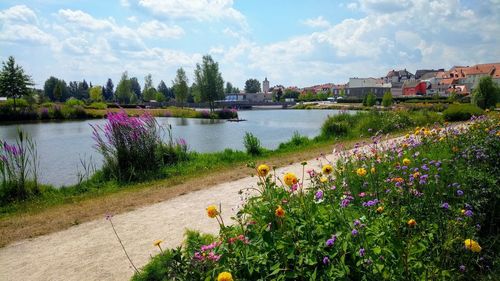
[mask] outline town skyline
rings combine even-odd
[[[378,77],[393,69],[407,69],[414,72],[418,69],[450,68],[456,65],[472,65],[499,61],[500,25],[496,19],[500,13],[500,2],[493,0],[480,2],[451,0],[441,1],[413,1],[368,0],[331,2],[327,1],[285,3],[281,1],[270,3],[259,1],[248,3],[244,1],[161,1],[151,0],[129,1],[91,1],[67,3],[59,0],[29,1],[5,0],[0,5],[0,60],[5,61],[10,54],[32,76],[37,88],[42,88],[45,80],[52,76],[68,81],[91,81],[95,85],[103,85],[109,77],[116,82],[124,71],[137,78],[142,85],[144,76],[151,72],[156,86],[162,80],[170,86],[177,68],[183,67],[192,82],[193,71],[203,55],[209,54],[219,63],[224,80],[242,89],[247,78],[255,78],[262,82],[267,76],[272,85],[287,85],[301,87],[326,83],[345,83],[351,77]]]

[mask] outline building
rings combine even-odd
[[[405,81],[403,85],[403,95],[406,96],[425,95],[426,95],[427,85],[428,84],[424,81]]]
[[[267,78],[267,76],[263,82],[263,91],[264,93],[268,93],[270,88],[270,84]]]
[[[421,70],[417,70],[415,74],[415,78],[416,80],[420,79],[424,80],[429,78],[427,77],[431,77],[434,76],[439,72],[444,72],[444,69],[440,69],[436,70],[432,69],[423,69]]]
[[[406,70],[406,69],[402,70],[393,70],[389,71],[385,77],[383,78],[385,83],[390,83],[403,82],[407,80],[415,80],[415,75],[414,75]]]
[[[370,78],[350,78],[345,91],[346,96],[351,97],[361,98],[371,92],[381,99],[385,92],[391,91],[392,83],[385,83],[384,79]]]

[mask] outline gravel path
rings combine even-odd
[[[103,218],[72,227],[66,230],[35,238],[17,242],[0,249],[0,280],[6,281],[17,280],[128,280],[134,272],[116,239],[110,224],[105,218],[103,213]],[[228,182],[177,197],[173,199],[114,216],[113,222],[122,241],[135,265],[141,267],[147,263],[152,255],[156,255],[160,251],[151,244],[157,239],[164,239],[163,247],[175,247],[182,244],[185,229],[193,229],[208,233],[217,233],[218,227],[216,221],[207,217],[204,211],[207,205],[221,203],[225,222],[229,222],[237,207],[242,201],[239,192],[242,188],[256,187],[257,177],[248,177],[232,182]],[[286,172],[294,172],[299,177],[303,176],[300,162],[292,165],[278,169],[276,173],[280,176]],[[320,161],[315,159],[308,161],[306,168],[319,170]],[[325,157],[329,160],[335,160],[336,156],[332,154]]]

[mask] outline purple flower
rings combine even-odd
[[[351,201],[347,199],[343,199],[340,204],[341,207],[344,208],[348,206],[350,202]]]
[[[322,190],[318,190],[315,195],[315,200],[317,200],[318,201],[323,199],[324,194]]]
[[[365,249],[363,248],[362,247],[359,251],[359,255],[362,257],[365,256]]]
[[[471,210],[466,210],[464,213],[465,216],[470,217],[474,214],[473,213]]]
[[[459,269],[461,272],[465,272],[466,270],[466,269],[465,265],[461,265],[460,264]]]
[[[440,206],[444,209],[448,210],[450,207],[448,203],[446,202],[444,203]]]
[[[465,193],[461,190],[457,190],[457,192],[456,192],[458,196],[461,196]]]
[[[360,225],[360,221],[357,219],[355,220],[354,221],[354,226],[356,226]]]
[[[325,256],[323,259],[323,264],[326,265],[330,263],[330,260],[328,256]]]
[[[333,235],[332,238],[328,239],[326,242],[326,246],[328,247],[332,247],[334,244],[337,238],[336,235]]]
[[[358,231],[355,229],[354,228],[351,232],[352,236],[357,236],[358,235]]]

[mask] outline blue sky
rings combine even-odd
[[[183,67],[191,77],[195,66],[205,54],[210,54],[218,62],[224,79],[241,89],[248,78],[269,79],[272,85],[305,86],[326,83],[346,83],[349,77],[382,77],[391,69],[406,68],[412,72],[420,68],[449,68],[454,65],[467,65],[500,61],[500,0],[355,0],[339,1],[317,0],[292,1],[288,0],[96,0],[53,0],[21,1],[1,0],[0,5],[0,61],[12,54],[31,76],[40,89],[50,75],[69,81],[86,79],[96,85],[102,85],[109,77],[116,83],[124,70],[141,81],[150,72],[156,85],[162,79],[170,86],[177,68]]]

